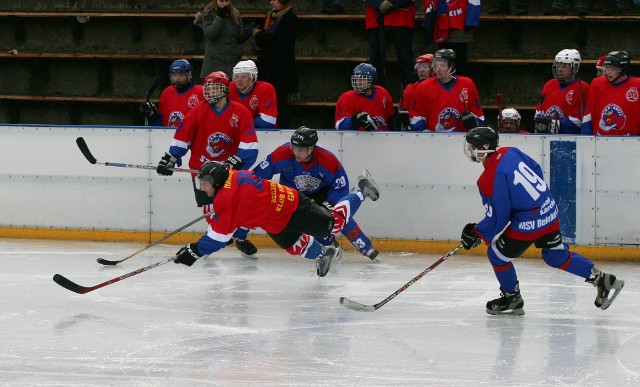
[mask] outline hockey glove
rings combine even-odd
[[[240,170],[244,164],[242,160],[236,155],[231,155],[233,156],[229,156],[229,157],[224,163],[229,169]]]
[[[178,251],[174,260],[174,263],[179,264],[183,264],[187,266],[192,266],[194,262],[202,256],[199,253],[198,248],[196,243],[192,243],[183,247]]]
[[[481,243],[481,239],[475,231],[476,223],[468,223],[463,229],[461,236],[461,241],[463,245],[464,249],[468,250],[472,249],[476,247]]]
[[[470,130],[475,128],[478,126],[478,122],[477,117],[474,113],[467,111],[466,111],[462,113],[462,118],[461,118],[463,126],[467,129]]]
[[[169,153],[165,153],[159,163],[156,169],[159,175],[170,176],[173,174],[173,170],[171,170],[175,165],[178,159]]]
[[[156,106],[153,102],[147,101],[139,106],[139,110],[142,114],[150,119],[156,118],[159,114],[159,113]]]
[[[393,9],[393,4],[389,1],[387,0],[383,0],[378,7],[378,9],[382,14],[386,14],[392,7]]]
[[[352,122],[355,129],[362,127],[367,131],[378,130],[378,126],[371,116],[366,112],[357,112],[352,117]]]
[[[560,121],[552,119],[550,116],[540,115],[534,117],[534,133],[542,133],[555,134],[559,133],[560,125]]]

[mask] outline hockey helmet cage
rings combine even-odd
[[[627,51],[613,51],[608,53],[605,58],[603,62],[603,66],[611,66],[618,67],[622,75],[627,74],[629,71],[631,58]]]
[[[354,69],[352,73],[351,79],[351,83],[352,87],[357,93],[362,94],[366,93],[367,91],[371,89],[377,80],[377,72],[376,68],[372,65],[368,63],[359,63]]]
[[[471,162],[483,162],[489,154],[495,152],[499,141],[499,136],[497,132],[490,127],[476,127],[468,132],[465,137],[464,150],[465,155]]]
[[[301,126],[294,132],[291,138],[291,144],[297,146],[306,147],[310,147],[315,146],[318,141],[317,131],[313,129],[309,128],[305,126]]]
[[[229,171],[225,164],[215,161],[208,161],[203,164],[199,170],[197,175],[200,180],[207,182],[213,186],[216,190],[220,189],[226,181],[229,175]]]
[[[209,102],[214,104],[218,102],[223,98],[227,96],[229,92],[230,81],[228,77],[224,72],[220,71],[210,73],[204,80],[203,92],[205,99]]]

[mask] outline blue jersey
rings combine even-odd
[[[516,240],[533,241],[549,233],[559,229],[558,208],[548,186],[544,181],[541,167],[538,163],[515,147],[501,147],[484,162],[485,169],[478,180],[478,185],[483,204],[485,208],[485,217],[476,227],[476,231],[486,243],[491,243],[498,234],[506,227],[503,235]]]
[[[294,188],[303,194],[321,202],[326,201],[334,205],[343,197],[349,193],[349,182],[345,171],[340,162],[334,154],[322,147],[315,146],[311,162],[307,163],[297,162],[290,148],[290,143],[285,143],[276,149],[254,168],[255,174],[264,179],[271,179],[275,174],[280,174],[279,184]],[[318,194],[325,197],[318,198]]]

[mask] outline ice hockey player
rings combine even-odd
[[[557,205],[545,181],[539,164],[515,147],[498,147],[499,136],[491,127],[479,127],[469,131],[465,137],[464,153],[470,161],[484,164],[484,170],[477,182],[485,211],[485,217],[478,223],[469,223],[464,228],[461,235],[463,247],[468,250],[476,247],[483,242],[488,245],[487,256],[500,285],[501,297],[487,302],[486,311],[490,314],[524,314],[524,302],[521,296],[518,278],[512,261],[521,255],[533,244],[542,251],[543,260],[550,266],[578,276],[595,286],[597,291],[595,306],[601,309],[607,309],[617,296],[625,283],[613,275],[605,273],[596,268],[592,262],[580,254],[570,251],[568,245],[562,242]]]
[[[180,249],[174,262],[191,266],[198,258],[212,253],[226,246],[235,230],[241,226],[252,228],[259,227],[266,231],[277,244],[291,254],[315,260],[317,276],[323,277],[327,274],[337,250],[331,245],[324,249],[315,238],[325,238],[340,232],[359,208],[366,197],[374,201],[379,198],[379,190],[371,176],[361,176],[358,180],[358,191],[347,195],[339,200],[331,211],[325,208],[294,189],[256,176],[252,171],[233,170],[223,163],[210,161],[203,164],[198,173],[201,189],[212,199],[214,214],[207,218],[209,225],[206,233],[195,243],[189,244]]]
[[[531,134],[526,130],[521,128],[521,116],[517,110],[513,108],[507,108],[502,110],[501,114],[498,118],[498,125],[500,133],[510,133]]]
[[[230,85],[229,98],[233,101],[240,103],[249,109],[254,118],[254,125],[255,129],[274,129],[276,126],[276,121],[278,113],[276,93],[275,89],[270,83],[258,80],[258,69],[255,63],[251,60],[237,62],[233,69],[233,81]]]

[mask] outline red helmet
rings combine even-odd
[[[596,61],[595,66],[596,68],[600,68],[603,67],[604,63],[604,61],[607,55],[603,55]]]
[[[420,56],[417,57],[415,61],[416,64],[421,63],[432,64],[434,56],[433,54],[427,53],[429,54],[424,54]]]
[[[228,76],[224,72],[220,71],[216,71],[211,73],[204,79],[204,83],[220,83],[224,85],[224,86],[228,88],[230,84],[230,80]]]
[[[220,71],[216,71],[211,73],[204,79],[203,92],[205,99],[209,102],[215,104],[228,95],[230,82],[229,78],[224,72]]]

